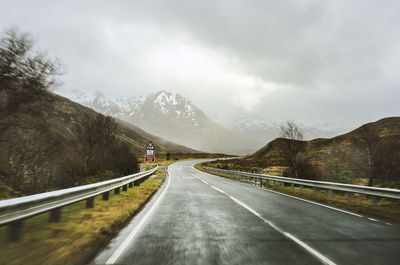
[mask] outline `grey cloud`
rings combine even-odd
[[[230,1],[226,0],[220,1],[150,1],[72,1],[61,3],[54,1],[13,1],[0,10],[0,22],[2,26],[14,25],[38,35],[39,43],[66,62],[68,70],[65,80],[66,88],[100,90],[110,95],[143,94],[163,89],[175,89],[192,100],[212,116],[223,119],[241,116],[245,110],[223,99],[231,88],[225,87],[205,87],[201,80],[188,82],[163,76],[164,72],[156,72],[144,64],[149,49],[164,45],[168,39],[183,42],[187,39],[222,56],[236,60],[244,74],[260,78],[277,89],[263,93],[254,110],[267,119],[277,121],[288,119],[296,120],[313,125],[322,124],[328,120],[350,128],[361,122],[365,122],[387,116],[400,115],[400,109],[395,99],[399,98],[400,40],[400,5],[398,1],[332,1],[312,0],[290,1]],[[140,35],[135,35],[141,27]],[[266,89],[261,87],[254,90]]]

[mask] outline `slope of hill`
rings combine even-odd
[[[263,119],[259,117],[255,116],[256,117],[246,117],[229,122],[226,122],[226,126],[231,129],[243,135],[245,135],[253,139],[257,142],[260,147],[271,141],[279,137],[281,132],[279,124],[268,122]],[[329,130],[322,130],[314,127],[308,126],[300,126],[305,140],[309,140],[323,137],[324,138],[334,137],[338,134],[333,131]]]
[[[178,94],[166,91],[161,91],[147,97],[143,97],[119,98],[113,101],[108,99],[100,92],[96,92],[93,98],[90,99],[85,93],[78,91],[74,91],[65,95],[75,101],[102,113],[116,117],[136,125],[145,130],[151,133],[192,148],[203,151],[217,153],[248,154],[253,152],[261,145],[249,137],[244,136],[230,129],[224,127],[208,118],[205,114],[190,101],[182,96]]]
[[[368,184],[369,178],[373,176],[373,184],[397,187],[400,187],[400,117],[392,117],[382,119],[378,121],[366,124],[348,133],[333,138],[327,139],[322,138],[309,141],[298,141],[300,151],[297,157],[297,162],[299,167],[300,177],[305,178],[346,182],[360,184]],[[227,161],[218,161],[218,165],[229,168],[239,168],[243,170],[252,170],[277,166],[288,168],[289,164],[287,157],[288,146],[295,141],[293,140],[278,138],[268,144],[253,154],[244,158]]]
[[[10,107],[10,94],[12,90],[1,89],[0,98],[0,181],[14,189],[29,193],[43,191],[49,189],[75,185],[71,171],[75,168],[70,163],[71,158],[77,158],[82,150],[82,145],[78,138],[78,130],[84,125],[86,116],[93,120],[99,115],[91,109],[78,104],[58,95],[45,91],[39,95],[19,106],[13,112],[8,111]],[[128,144],[130,151],[134,153],[139,157],[143,156],[148,143],[151,139],[156,148],[156,154],[167,153],[192,153],[197,151],[164,140],[148,133],[131,124],[117,120],[119,124],[116,133],[117,138]]]

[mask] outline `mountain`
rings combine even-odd
[[[78,170],[83,158],[81,152],[86,149],[80,133],[89,121],[92,125],[98,117],[104,117],[93,110],[56,94],[46,91],[27,97],[22,97],[23,103],[14,106],[16,89],[1,88],[0,93],[0,181],[13,188],[28,193],[39,192],[51,189],[73,186],[75,182],[73,170]],[[197,151],[165,140],[146,132],[130,123],[117,120],[118,125],[115,135],[119,142],[126,143],[130,151],[140,157],[144,155],[147,144],[151,139],[156,149],[156,154],[175,153],[193,153]],[[88,142],[99,134],[88,130]],[[101,152],[94,152],[94,156],[103,156],[112,149]],[[96,104],[106,103],[100,96]],[[109,104],[109,111],[113,110],[114,105]],[[79,95],[84,99],[84,95]]]
[[[288,152],[292,151],[291,147],[296,146],[299,151],[296,157],[296,161],[299,173],[299,177],[313,179],[333,181],[340,181],[357,184],[367,184],[371,175],[373,178],[373,184],[391,187],[400,187],[400,117],[390,117],[366,124],[348,133],[331,138],[320,138],[309,141],[300,141],[278,138],[270,142],[252,155],[239,159],[227,161],[219,161],[220,166],[237,169],[246,170],[253,170],[261,168],[276,167],[282,167],[288,169],[289,163]]]
[[[258,117],[245,117],[233,121],[225,122],[226,126],[231,129],[256,141],[259,146],[262,146],[271,141],[275,139],[280,137],[280,125],[274,123],[268,122]],[[322,130],[314,127],[308,126],[300,126],[302,132],[305,140],[309,140],[317,138],[325,138],[332,137],[338,135],[334,131],[328,130]]]
[[[176,93],[165,91],[160,91],[154,94],[144,97],[118,98],[114,100],[107,99],[103,94],[97,91],[91,99],[83,92],[75,91],[66,95],[70,99],[104,114],[116,117],[133,124],[153,134],[164,138],[198,150],[215,153],[244,154],[252,153],[261,145],[249,137],[244,136],[215,122],[210,119],[197,107],[189,100],[182,96]]]

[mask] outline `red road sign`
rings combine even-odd
[[[155,162],[154,149],[155,151],[155,149],[151,141],[150,141],[147,147],[146,146],[146,151],[145,162]]]

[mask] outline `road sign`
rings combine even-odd
[[[146,152],[145,161],[148,162],[155,162],[154,150],[155,150],[154,146],[151,141],[150,141],[147,147],[146,148]]]

